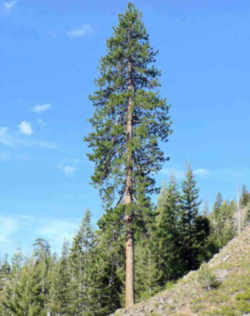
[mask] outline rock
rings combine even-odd
[[[226,255],[223,259],[222,257],[222,261],[225,262],[230,258],[230,255]]]
[[[218,280],[218,281],[223,282],[228,275],[229,274],[227,270],[223,269],[216,269],[218,270],[214,270],[214,273]]]

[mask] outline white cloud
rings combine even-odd
[[[43,148],[50,149],[54,149],[54,150],[58,149],[58,146],[56,144],[46,141],[32,141],[34,142],[29,142],[31,143],[26,145],[29,146],[37,146]]]
[[[18,1],[7,1],[3,3],[4,10],[5,9],[9,11],[11,11],[15,6],[17,2]]]
[[[177,179],[184,179],[186,174],[186,170],[182,169],[172,168],[167,168],[162,170],[162,173],[168,175],[169,177],[172,173]],[[199,168],[194,170],[193,169],[193,174],[198,177],[204,177],[209,175],[210,174],[209,170],[203,168]]]
[[[21,248],[26,255],[30,255],[32,250],[32,245],[36,238],[42,238],[47,239],[53,251],[60,252],[65,239],[71,242],[73,237],[79,228],[80,218],[60,219],[45,217],[40,217],[29,215],[15,215],[11,216],[7,215],[0,217],[0,256],[6,253],[11,255],[15,252],[17,248]]]
[[[74,29],[72,30],[67,32],[67,36],[71,38],[78,38],[86,36],[92,33],[93,32],[93,28],[89,24],[85,24],[79,27],[80,28]]]
[[[37,121],[38,125],[42,127],[46,126],[46,124],[44,120],[42,119],[38,119]]]
[[[178,169],[174,168],[166,168],[162,170],[162,173],[167,175],[168,176],[174,175],[173,176],[178,179],[183,179],[185,176],[185,171],[183,170]]]
[[[32,112],[36,113],[40,113],[45,112],[51,109],[51,104],[42,104],[40,105],[36,105],[32,107]]]
[[[199,169],[196,169],[193,171],[194,175],[198,176],[202,176],[200,177],[204,176],[208,176],[210,174],[209,170],[201,168],[197,168]]]
[[[80,159],[64,159],[58,166],[59,169],[63,171],[66,176],[71,176],[77,171],[77,167],[76,167],[80,161],[78,160]]]
[[[22,121],[18,126],[19,127],[19,131],[23,134],[29,136],[33,134],[33,132],[32,127],[30,123],[26,121]]]
[[[0,127],[0,144],[8,146],[12,146],[13,145],[12,143],[12,139],[10,135],[9,136],[9,131],[8,127]]]
[[[9,241],[12,236],[18,229],[19,225],[18,226],[18,222],[16,219],[6,216],[0,216],[0,243],[4,243],[9,242]]]
[[[65,175],[70,176],[74,174],[76,170],[76,168],[72,166],[68,165],[66,165],[61,168],[65,174]]]
[[[50,149],[58,149],[58,146],[55,144],[47,141],[37,140],[33,140],[25,138],[25,139],[19,135],[17,135],[10,131],[8,127],[1,127],[0,125],[0,144],[10,147],[20,146],[31,147],[38,147]],[[20,129],[20,124],[19,127]]]
[[[48,240],[52,247],[52,249],[56,250],[57,252],[61,250],[64,240],[67,240],[71,242],[73,237],[77,231],[80,224],[76,224],[67,220],[61,220],[53,219],[55,220],[50,220],[43,225],[37,232],[36,234],[41,236]]]

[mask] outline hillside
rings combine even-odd
[[[237,237],[230,242],[207,264],[203,264],[201,268],[197,271],[192,271],[179,281],[172,287],[160,293],[148,300],[135,305],[131,308],[126,310],[125,309],[116,311],[112,316],[151,316],[190,316],[194,315],[205,316],[241,316],[250,315],[250,226]]]

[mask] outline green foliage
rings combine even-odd
[[[178,229],[180,233],[180,237],[179,246],[181,256],[182,264],[182,273],[184,274],[191,270],[197,269],[201,263],[205,259],[205,255],[204,251],[206,248],[208,238],[210,231],[210,227],[209,222],[205,216],[199,216],[198,212],[200,203],[199,198],[199,191],[197,187],[191,167],[187,166],[186,176],[182,184],[182,192],[180,204],[180,219],[178,225]]]
[[[247,315],[247,313],[250,313],[250,288],[247,288],[242,292],[236,295],[232,302],[229,306],[222,306],[218,308],[212,313],[209,315],[228,316],[239,316],[244,315],[242,314]]]
[[[156,230],[154,236],[155,243],[154,244],[154,252],[157,259],[157,267],[159,271],[158,276],[158,282],[161,286],[165,285],[167,281],[176,279],[182,275],[182,259],[179,250],[180,235],[179,222],[181,211],[180,201],[181,197],[178,191],[175,179],[172,177],[168,186],[163,187],[159,197],[157,211],[159,214],[156,220],[157,222]]]
[[[124,223],[123,219],[124,215],[124,207],[121,206],[114,209],[108,209],[98,223],[99,228],[96,233],[96,246],[94,250],[90,273],[91,291],[91,295],[92,315],[106,315],[110,314],[121,307],[123,296],[124,287],[123,283],[124,277],[125,252],[124,247],[125,240],[124,227]]]
[[[158,267],[156,258],[155,243],[152,232],[148,232],[147,234],[141,234],[140,238],[137,240],[135,250],[135,300],[138,302],[142,300],[146,299],[150,297],[156,293],[162,288],[159,282],[159,277],[161,272]]]
[[[242,208],[246,207],[250,200],[250,194],[247,190],[246,186],[244,185],[243,185],[241,194],[240,199],[240,207],[244,207]]]
[[[153,219],[149,198],[150,194],[158,191],[153,176],[168,159],[160,148],[160,142],[166,142],[171,132],[170,128],[169,107],[165,99],[161,98],[158,91],[160,71],[156,69],[154,65],[157,53],[151,48],[148,35],[141,18],[141,14],[130,2],[125,13],[119,15],[119,21],[110,39],[107,40],[107,54],[101,59],[100,68],[100,76],[96,81],[97,89],[90,97],[95,110],[90,122],[93,130],[85,139],[92,151],[88,155],[89,159],[95,163],[95,167],[92,181],[99,189],[102,198],[107,208],[107,212],[99,222],[99,230],[97,234],[97,257],[102,263],[98,281],[104,290],[104,295],[98,292],[99,298],[103,303],[99,308],[99,313],[104,313],[104,306],[110,310],[123,304],[124,281],[124,267],[125,261],[124,254],[125,232],[125,214],[131,218],[129,229],[135,241],[141,244],[136,248],[137,264],[137,278],[144,281],[142,290],[137,286],[137,296],[148,295],[144,292],[146,279],[141,272],[143,263],[152,268],[152,250],[147,247],[142,249],[143,241],[151,230],[150,226]],[[130,201],[126,208],[120,204],[127,195]],[[149,289],[156,288],[148,281]],[[111,302],[106,298],[112,297]],[[102,249],[106,249],[104,254]]]
[[[154,64],[157,52],[151,48],[148,35],[141,19],[141,15],[130,2],[125,13],[119,15],[119,21],[112,36],[107,42],[107,54],[101,59],[100,68],[100,76],[96,82],[98,89],[89,97],[95,108],[94,116],[90,119],[93,130],[85,139],[92,151],[87,157],[96,164],[92,181],[99,189],[104,201],[109,207],[116,201],[122,199],[124,192],[124,185],[128,167],[132,167],[133,189],[132,195],[136,198],[137,203],[141,203],[146,194],[155,192],[155,182],[152,175],[159,170],[166,159],[159,146],[159,141],[167,141],[170,131],[169,107],[164,99],[160,97],[157,88],[159,86],[158,79],[160,72],[155,68]],[[128,140],[126,131],[127,125],[129,100],[132,100],[132,138]],[[128,163],[128,153],[132,154],[132,160]],[[134,87],[129,90],[128,85]]]
[[[88,300],[90,296],[90,271],[92,263],[93,251],[95,244],[94,234],[91,225],[91,214],[89,210],[87,210],[84,216],[81,224],[79,230],[73,240],[73,244],[70,250],[69,258],[69,262],[71,274],[71,290],[74,294],[72,298],[72,310],[73,314],[80,315],[87,315],[89,309],[88,306],[90,305]]]
[[[236,203],[233,201],[230,202],[222,200],[221,193],[217,197],[213,210],[210,216],[211,223],[212,227],[212,234],[215,245],[219,249],[226,245],[236,234],[236,229],[234,221],[234,214],[236,213],[237,209]]]
[[[245,225],[248,225],[250,222],[250,202],[249,201],[247,205],[246,206],[245,215],[245,219],[244,222],[245,220]]]
[[[124,306],[124,279],[125,251],[124,247],[125,235],[124,217],[127,209],[122,205],[106,210],[98,222],[98,229],[94,232],[91,227],[91,214],[87,210],[69,251],[66,242],[60,258],[51,255],[49,245],[45,240],[39,239],[34,243],[34,252],[32,258],[25,261],[20,251],[13,256],[10,265],[7,257],[2,263],[1,275],[2,289],[0,293],[0,316],[46,316],[49,312],[51,316],[63,315],[72,316],[106,316]],[[208,260],[218,249],[214,246],[215,232],[220,232],[220,236],[227,236],[228,229],[224,222],[234,215],[235,203],[222,201],[217,203],[216,211],[209,215],[213,226],[211,231],[208,217],[200,216],[197,210],[199,198],[194,178],[189,172],[182,187],[190,189],[181,191],[173,177],[161,190],[156,209],[148,201],[140,213],[138,208],[135,224],[140,227],[135,234],[135,292],[136,302],[146,299],[158,292],[172,286],[175,281],[189,271],[189,267],[198,267],[204,260]],[[237,294],[232,312],[224,306],[215,311],[220,315],[229,315],[233,312],[238,315],[238,311],[247,312],[249,307],[249,290],[245,284],[241,292]],[[202,266],[199,272],[198,283],[203,289],[210,290],[215,289],[218,285],[218,280],[207,266]],[[224,299],[221,295],[209,299],[219,304]],[[188,246],[192,256],[186,257],[183,248]],[[195,197],[192,203],[188,203],[187,197]],[[196,311],[201,308],[201,304],[195,304]],[[224,285],[224,281],[222,285],[218,287],[218,292]],[[233,294],[234,289],[230,286]]]
[[[198,281],[202,288],[209,290],[217,288],[220,284],[220,282],[214,273],[209,268],[207,264],[203,264],[200,268],[198,275]]]
[[[237,295],[236,296],[236,300],[238,301],[236,305],[237,305],[238,309],[242,312],[246,313],[250,313],[250,287],[248,287],[241,293]]]
[[[6,287],[4,293],[3,303],[3,308],[8,314],[8,311],[11,315],[20,316],[24,315],[33,316],[39,315],[42,316],[46,316],[46,296],[44,290],[44,280],[43,280],[39,264],[31,261],[28,265],[25,266],[15,278],[11,279]]]
[[[135,296],[137,301],[150,297],[155,293],[171,286],[173,282],[191,270],[198,268],[203,261],[208,259],[235,236],[234,216],[236,209],[235,201],[223,201],[222,195],[218,194],[211,215],[208,215],[208,206],[203,216],[199,215],[199,192],[191,167],[187,168],[186,176],[180,190],[174,178],[161,190],[156,208],[151,204],[150,195],[159,192],[153,176],[168,159],[160,148],[160,142],[167,142],[172,129],[167,101],[159,95],[159,81],[160,71],[154,66],[157,54],[150,46],[149,38],[140,14],[130,2],[126,12],[120,15],[118,24],[114,29],[113,35],[107,41],[107,54],[100,60],[100,75],[96,82],[97,90],[89,97],[95,110],[91,119],[92,131],[85,139],[91,149],[88,157],[95,165],[92,182],[99,190],[106,207],[104,214],[98,222],[98,228],[94,232],[91,226],[91,213],[87,211],[70,248],[65,242],[60,258],[52,256],[48,242],[42,239],[37,239],[34,244],[34,250],[32,258],[25,260],[20,252],[15,253],[11,266],[7,258],[1,265],[0,274],[0,316],[107,316],[124,305],[125,253],[124,248],[126,233],[124,217],[133,214],[130,228],[134,232],[135,247]],[[198,280],[203,288],[210,289],[218,287],[219,283],[214,274],[204,265],[200,270]],[[129,206],[122,205],[128,171],[131,170],[132,185],[130,194],[133,198]],[[246,224],[250,219],[250,196],[244,186],[239,204],[246,209]],[[249,312],[249,290],[236,296],[238,306],[245,312]],[[128,137],[128,119],[131,114],[131,137]],[[229,311],[225,309],[225,315],[229,315]]]
[[[72,306],[72,284],[71,273],[68,259],[69,255],[68,243],[64,241],[64,243],[60,260],[54,268],[52,274],[52,282],[50,290],[50,297],[49,308],[51,312],[56,314],[63,315],[73,315]]]

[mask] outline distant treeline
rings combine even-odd
[[[46,240],[40,239],[35,240],[33,255],[29,258],[25,258],[19,250],[10,261],[6,259],[1,265],[0,316],[103,316],[108,315],[117,309],[124,306],[125,226],[123,205],[116,208],[107,209],[99,221],[97,231],[92,230],[90,211],[86,211],[78,232],[74,238],[71,245],[65,243],[60,256],[51,253],[50,246]],[[197,269],[201,263],[208,260],[233,238],[250,221],[250,195],[244,185],[238,204],[234,200],[225,202],[219,192],[211,212],[206,205],[203,211],[199,211],[200,207],[199,192],[192,170],[188,168],[183,182],[179,186],[172,175],[167,184],[162,187],[156,207],[149,201],[133,221],[137,228],[135,238],[135,294],[136,302],[151,296],[157,292],[164,289],[191,270]]]

